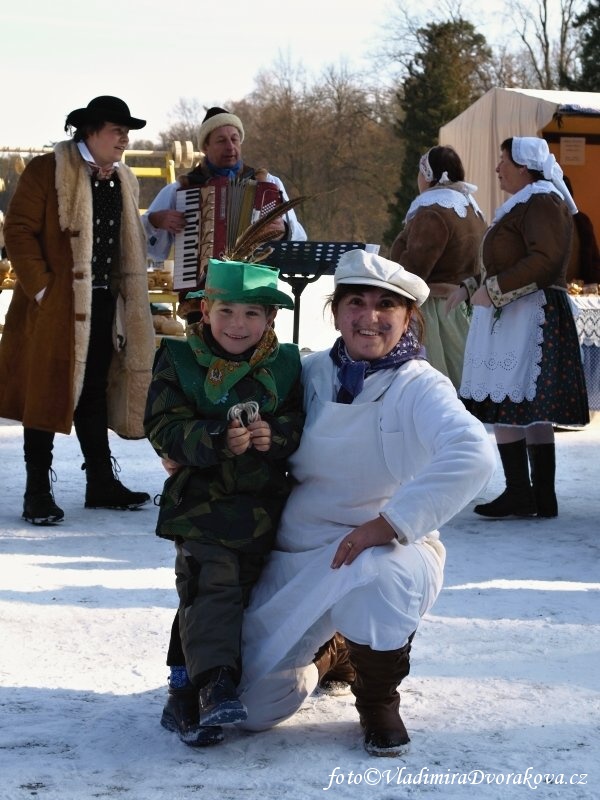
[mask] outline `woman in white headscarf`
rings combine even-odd
[[[573,239],[573,216],[578,210],[563,180],[563,172],[543,139],[536,137],[513,137],[502,142],[500,160],[496,168],[502,190],[511,195],[498,209],[482,244],[482,283],[469,297],[474,313],[467,341],[460,393],[470,411],[485,423],[492,423],[506,480],[506,490],[494,501],[476,506],[474,512],[487,517],[532,516],[557,517],[558,507],[555,490],[555,451],[553,426],[583,426],[589,422],[587,395],[576,330],[566,287],[566,273]],[[450,306],[464,300],[472,287],[462,286],[448,301]]]

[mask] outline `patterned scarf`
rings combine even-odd
[[[338,337],[329,354],[334,363],[338,366],[338,379],[341,384],[335,402],[350,404],[353,400],[363,389],[365,377],[370,374],[383,369],[396,369],[407,361],[415,359],[425,359],[425,351],[414,332],[409,328],[400,340],[388,354],[372,361],[363,360],[357,361],[352,360],[348,354],[342,337]]]
[[[102,167],[96,164],[91,153],[84,142],[77,142],[78,149],[89,167],[92,178],[97,178],[100,180],[105,180],[109,178],[113,175],[119,164],[119,162],[115,162],[107,167]]]
[[[213,338],[209,327],[202,322],[188,326],[187,339],[199,364],[208,369],[204,385],[204,389],[207,399],[214,404],[223,404],[228,402],[230,390],[245,376],[251,374],[252,378],[263,386],[268,396],[267,402],[262,404],[260,411],[271,412],[277,408],[278,400],[276,385],[268,365],[277,354],[279,349],[279,344],[273,328],[268,327],[254,349],[237,359],[226,354],[219,348],[215,348],[216,343]]]
[[[214,165],[206,158],[206,164],[212,174],[231,178],[235,177],[240,171],[244,163],[241,160],[231,167],[220,168]]]
[[[92,177],[101,180],[106,180],[113,176],[116,169],[115,164],[108,167],[101,167],[93,162],[88,162],[91,172]]]

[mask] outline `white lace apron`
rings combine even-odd
[[[462,398],[483,401],[489,396],[493,402],[499,403],[507,398],[516,403],[535,398],[542,356],[545,293],[539,290],[531,294],[523,296],[501,308],[475,306],[467,338],[460,394]]]

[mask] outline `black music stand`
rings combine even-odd
[[[294,298],[293,342],[298,345],[300,313],[300,302],[301,294],[308,284],[314,282],[324,274],[334,274],[339,258],[346,251],[356,249],[365,249],[366,244],[359,242],[326,242],[304,241],[277,241],[268,243],[264,246],[273,249],[271,253],[259,263],[277,267],[280,271],[279,276],[282,280],[290,284]]]

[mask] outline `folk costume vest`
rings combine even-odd
[[[189,341],[180,341],[173,339],[163,339],[161,347],[168,349],[181,387],[190,401],[194,403],[201,418],[217,418],[226,420],[229,408],[236,403],[247,399],[238,395],[235,385],[248,374],[264,386],[263,398],[253,397],[259,404],[259,413],[273,413],[279,404],[289,393],[298,376],[298,352],[295,345],[287,344],[277,344],[270,354],[258,362],[254,368],[246,362],[227,362],[215,356],[207,358],[195,353]],[[217,371],[222,372],[223,379],[214,374]],[[233,374],[239,364],[239,375]],[[206,349],[203,354],[208,355]]]
[[[219,395],[217,400],[209,398],[215,380],[210,371],[221,370],[225,376],[231,376],[222,360],[205,350],[200,359],[187,341],[163,340],[157,358],[166,350],[180,386],[190,403],[195,407],[199,419],[215,420],[216,424],[203,445],[215,449],[214,457],[206,467],[185,466],[166,480],[161,498],[156,534],[175,541],[191,540],[214,542],[249,553],[267,553],[271,548],[282,509],[291,488],[285,460],[268,458],[252,449],[238,456],[229,455],[223,442],[229,408],[237,403],[252,400],[258,402],[261,416],[278,415],[280,406],[296,388],[300,372],[300,358],[296,345],[278,345],[273,331],[268,331],[274,340],[274,347],[250,372],[244,371],[249,362],[229,362],[229,366],[239,364],[243,367],[236,379],[225,384],[218,379]]]

